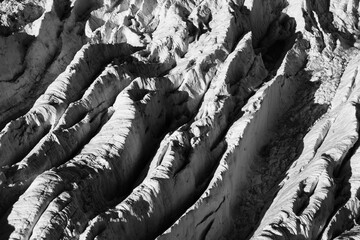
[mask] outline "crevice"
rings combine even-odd
[[[225,201],[225,197],[223,197],[221,202],[219,204],[217,208],[213,211],[212,211],[206,215],[204,217],[197,225],[196,223],[196,227],[200,225],[206,221],[207,221],[208,218],[218,211]]]
[[[201,240],[206,240],[207,235],[209,232],[215,220],[214,219],[210,221],[210,222],[206,227],[201,234],[199,238]]]
[[[356,68],[352,77],[351,76],[351,81],[348,92],[347,93],[345,97],[347,99],[344,101],[347,101],[351,95],[353,91],[356,86],[357,82],[356,84],[356,79],[358,75],[358,67],[356,67]]]
[[[181,161],[181,166],[177,167],[173,173],[172,175],[175,180],[177,176],[177,175],[181,173],[183,171],[188,167],[189,167],[190,163],[191,163],[189,158],[192,148],[190,146],[179,146],[175,148],[178,149],[180,147],[180,148],[184,148],[181,155],[182,160]],[[174,144],[178,142],[174,141]],[[190,145],[189,142],[188,144]]]
[[[50,222],[55,219],[55,218],[60,216],[62,211],[70,204],[68,200],[65,204],[66,205],[61,205],[59,204],[61,208],[57,210],[59,211],[57,212],[53,215],[51,217],[49,221]],[[40,232],[41,233],[36,235],[40,236],[49,229],[45,228]],[[53,199],[53,200],[49,202],[48,206],[49,206],[54,202],[52,201],[57,200],[58,196]],[[32,232],[29,237],[30,240],[32,237]],[[46,212],[46,208],[44,212]],[[63,193],[58,194],[60,195]],[[40,216],[39,220],[41,218]]]
[[[295,201],[293,204],[293,213],[294,211],[295,215],[300,216],[307,207],[309,204],[311,196],[314,194],[316,188],[318,183],[318,179],[313,182],[309,183],[311,184],[310,189],[305,189],[308,188],[308,184],[306,183],[307,179],[301,182],[300,181],[299,187],[297,191],[297,196]]]
[[[329,133],[331,126],[332,123],[329,123],[326,128],[326,131],[323,137],[319,136],[314,147],[314,157],[318,151],[318,150],[322,145],[324,141]]]

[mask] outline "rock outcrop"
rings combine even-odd
[[[2,0],[0,7],[0,239],[150,239],[167,240],[200,239],[360,239],[359,165],[360,81],[358,67],[360,62],[359,37],[359,2],[346,0],[293,0],[188,0],[90,0],[28,0],[24,1]]]

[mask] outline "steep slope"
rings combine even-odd
[[[360,94],[358,68],[360,61],[359,42],[359,1],[339,0],[214,0],[90,0],[30,0],[22,1],[2,0],[0,4],[0,197],[0,239],[156,239],[160,240],[191,239],[360,239],[358,223],[360,214],[358,165],[359,149]]]

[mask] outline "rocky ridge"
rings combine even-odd
[[[0,157],[0,239],[200,239],[359,239],[359,156],[359,105],[360,97],[358,66],[360,62],[359,41],[359,1],[339,0],[220,0],[90,0],[28,0],[24,1],[2,0],[0,6]]]

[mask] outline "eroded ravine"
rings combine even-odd
[[[44,1],[29,0],[22,2],[5,0],[0,2],[0,111],[0,233],[2,239],[288,239],[342,239],[350,236],[359,237],[358,165],[359,99],[358,1],[258,0],[217,1],[203,0],[120,1],[104,0]]]
[[[337,89],[337,84],[329,85],[327,81],[331,77],[338,78],[338,83],[343,72],[343,67],[341,64],[339,69],[334,69],[338,76],[324,76],[314,79],[309,74],[310,69],[302,70],[296,74],[297,81],[301,82],[299,88],[295,94],[295,99],[294,103],[286,113],[279,119],[274,127],[270,132],[269,142],[259,150],[251,167],[251,171],[248,175],[250,184],[246,187],[246,192],[238,204],[236,208],[239,215],[235,221],[235,229],[230,239],[247,239],[251,233],[255,230],[262,216],[266,211],[279,189],[279,184],[286,176],[286,172],[292,163],[296,161],[305,149],[304,142],[308,139],[304,138],[311,127],[320,129],[319,132],[320,136],[327,136],[328,130],[329,120],[321,121],[318,119],[326,118],[325,114],[329,108],[331,104],[320,100],[327,99],[332,100],[331,96],[324,96],[325,88],[333,88],[328,90],[333,92]],[[342,61],[340,54],[334,61]],[[316,142],[318,146],[322,142]],[[315,146],[314,151],[319,147]],[[320,121],[315,125],[315,121]]]

